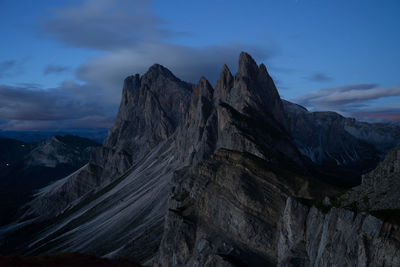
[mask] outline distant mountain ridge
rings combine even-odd
[[[347,123],[347,119],[333,113],[319,114],[311,113],[294,104],[283,102],[264,64],[257,65],[251,55],[240,53],[238,72],[233,76],[227,65],[223,67],[215,88],[202,76],[196,85],[182,81],[161,65],[155,64],[142,76],[138,74],[127,77],[124,82],[120,107],[116,120],[102,146],[93,150],[88,164],[63,179],[44,189],[26,206],[20,218],[0,231],[0,252],[5,254],[17,251],[26,255],[75,251],[107,257],[124,257],[155,266],[277,266],[286,250],[278,245],[281,239],[280,222],[290,199],[316,199],[339,192],[338,185],[348,187],[365,172],[377,164],[382,154],[395,143],[398,129],[394,128],[382,136],[388,138],[368,140],[368,133],[382,133],[372,124]]]
[[[339,168],[342,171],[335,176],[343,176],[336,179],[342,179],[344,184],[353,185],[359,184],[361,180],[361,175],[375,168],[378,162],[382,160],[386,153],[394,147],[400,144],[400,127],[389,124],[360,122],[352,118],[346,118],[334,112],[310,112],[302,106],[283,100],[284,107],[288,118],[291,133],[298,148],[301,153],[315,163],[322,166],[325,171],[335,173]]]
[[[24,131],[0,130],[0,137],[3,137],[17,140],[28,143],[37,142],[45,140],[55,136],[72,135],[90,139],[95,141],[101,144],[107,136],[108,129],[68,129],[70,130],[48,131],[45,130],[41,131]]]
[[[26,143],[12,139],[0,137],[0,189],[1,215],[0,225],[11,221],[17,210],[22,204],[32,198],[35,191],[65,176],[78,169],[88,162],[91,149],[100,145],[89,139],[68,135],[63,136],[54,136],[49,139],[36,143]]]

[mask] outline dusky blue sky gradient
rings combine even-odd
[[[56,129],[87,127],[108,127],[113,121],[120,100],[122,80],[125,76],[138,72],[142,73],[153,63],[161,63],[170,69],[179,77],[194,83],[203,75],[214,84],[224,63],[235,73],[239,51],[247,51],[260,63],[265,63],[283,98],[302,104],[311,110],[333,110],[347,116],[355,116],[363,120],[377,120],[400,121],[400,18],[400,1],[390,0],[325,0],[183,1],[73,0],[67,1],[0,0],[0,32],[2,37],[0,53],[0,129],[17,130]]]

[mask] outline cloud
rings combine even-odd
[[[43,74],[46,75],[57,73],[60,73],[68,71],[71,68],[67,66],[55,65],[48,65],[48,67],[47,65],[43,71]]]
[[[110,96],[116,101],[120,94],[115,94],[115,90],[119,90],[123,79],[133,73],[144,73],[153,63],[159,63],[170,69],[180,78],[194,83],[202,76],[206,76],[214,83],[224,63],[234,67],[239,53],[244,49],[258,59],[265,59],[276,54],[276,47],[270,46],[257,47],[252,45],[238,44],[215,45],[201,48],[179,45],[167,42],[179,34],[165,28],[166,23],[154,15],[150,9],[150,1],[114,0],[87,0],[78,5],[73,7],[53,9],[51,17],[42,19],[41,28],[43,33],[63,43],[76,47],[105,50],[105,55],[94,58],[81,65],[77,72],[77,77],[82,81],[97,85],[110,91]]]
[[[85,93],[78,95],[78,90],[74,91],[67,87],[63,87],[50,89],[42,89],[26,87],[17,87],[0,85],[0,118],[4,121],[0,126],[2,130],[10,130],[55,129],[74,127],[79,127],[85,124],[88,128],[92,127],[96,128],[107,127],[111,125],[112,118],[115,111],[112,106],[103,105],[93,100],[88,99]]]
[[[315,73],[307,77],[305,77],[307,80],[315,82],[322,82],[331,81],[332,79],[331,77],[324,73],[318,72],[316,73]]]
[[[81,4],[71,7],[54,9],[50,17],[41,19],[41,29],[44,34],[65,44],[73,46],[104,50],[104,54],[93,58],[84,63],[77,69],[76,74],[77,79],[88,87],[97,89],[88,92],[95,94],[100,97],[98,101],[103,100],[118,105],[120,98],[120,92],[123,80],[126,76],[137,73],[143,74],[153,63],[159,63],[170,69],[176,76],[184,80],[195,83],[201,76],[205,76],[214,84],[225,62],[235,71],[239,54],[243,49],[250,53],[257,59],[262,60],[275,55],[277,49],[273,45],[260,47],[242,44],[233,44],[217,45],[199,48],[173,44],[168,41],[179,34],[165,28],[166,23],[154,15],[150,9],[150,1],[112,0],[85,0]]]
[[[351,115],[358,118],[365,120],[377,122],[396,122],[400,123],[400,103],[396,103],[390,105],[375,107],[368,108],[356,111],[354,111]]]
[[[361,104],[359,103],[365,103],[368,101],[375,100],[380,98],[396,96],[400,96],[400,86],[386,87],[377,87],[377,84],[352,84],[354,85],[349,85],[337,87],[327,88],[316,91],[311,92],[297,98],[294,100],[297,102],[304,105],[314,107],[327,107],[350,106],[356,106]]]
[[[45,35],[69,45],[77,47],[82,47],[101,50],[112,50],[118,48],[141,44],[151,41],[165,39],[175,34],[162,28],[165,23],[151,13],[149,7],[151,1],[142,0],[138,1],[126,0],[86,0],[80,5],[73,7],[53,9],[51,17],[41,19],[41,32]]]
[[[63,81],[58,88],[46,89],[39,85],[27,84],[19,84],[15,86],[0,85],[0,118],[6,121],[0,124],[0,129],[51,129],[51,127],[76,127],[80,128],[97,127],[109,127],[116,113],[120,100],[123,80],[126,76],[137,73],[144,74],[151,65],[158,63],[168,68],[178,77],[186,81],[196,83],[201,76],[207,77],[214,84],[224,64],[228,64],[232,71],[236,70],[239,53],[243,50],[250,53],[258,61],[264,60],[276,55],[277,47],[265,45],[261,48],[250,44],[234,43],[201,47],[193,47],[171,43],[171,40],[180,34],[166,29],[167,24],[152,13],[150,9],[150,1],[112,0],[85,0],[76,5],[51,10],[51,16],[41,19],[39,23],[40,32],[46,36],[64,44],[74,47],[101,50],[100,55],[94,57],[79,66],[75,71],[76,81]],[[68,67],[56,65],[49,65],[43,71],[44,75],[67,71]]]
[[[384,98],[388,99],[400,96],[400,85],[389,87],[378,87],[378,84],[370,83],[372,84],[355,84],[337,87],[327,88],[316,91],[314,91],[294,99],[293,102],[303,105],[312,110],[328,110],[335,111],[344,115],[366,120],[391,121],[399,121],[400,115],[400,110],[399,106],[393,105],[394,106],[387,105],[383,107],[377,106],[376,100]]]

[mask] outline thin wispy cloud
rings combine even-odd
[[[386,87],[380,87],[376,84],[353,84],[344,86],[327,88],[316,91],[311,92],[299,97],[294,100],[303,105],[314,107],[335,107],[347,105],[357,105],[363,102],[374,100],[381,98],[395,96],[400,96],[400,86]]]
[[[374,104],[377,100],[384,99],[389,99],[400,96],[400,85],[389,87],[379,87],[378,84],[370,83],[372,84],[354,84],[336,87],[326,88],[308,93],[293,100],[296,103],[303,105],[312,110],[317,111],[322,111],[331,110],[341,113],[342,115],[354,117],[362,119],[388,121],[400,121],[400,108],[395,105],[378,106]]]
[[[82,122],[87,122],[88,127],[101,128],[110,126],[112,121],[111,117],[113,107],[99,103],[82,92],[80,96],[78,90],[72,90],[68,87],[63,87],[48,89],[18,86],[12,86],[0,85],[0,118],[7,121],[0,124],[1,130],[27,130],[29,126],[33,128],[48,129],[64,127],[74,127],[78,125],[83,125]]]
[[[359,118],[365,120],[375,121],[388,122],[395,122],[400,123],[400,102],[392,104],[383,106],[373,107],[371,107],[355,111],[351,113],[351,116]]]

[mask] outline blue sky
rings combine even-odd
[[[224,63],[235,73],[239,51],[248,51],[259,63],[265,63],[283,98],[302,104],[311,110],[331,110],[364,120],[400,121],[400,36],[400,1],[357,0],[338,1],[324,0],[182,1],[86,0],[54,1],[14,0],[0,0],[0,32],[2,36],[0,55],[0,130],[55,130],[73,128],[86,128],[107,127],[112,123],[120,100],[122,79],[129,74],[145,72],[150,65],[157,62],[169,68],[180,78],[195,83],[203,75],[214,84]]]

